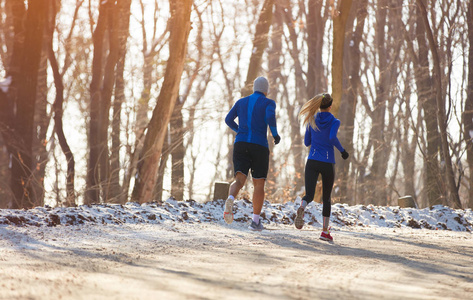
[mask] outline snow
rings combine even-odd
[[[331,227],[334,244],[319,240],[322,220],[322,204],[311,203],[305,213],[305,224],[302,230],[294,229],[293,220],[300,201],[277,204],[265,202],[261,216],[266,230],[255,232],[246,229],[253,211],[251,201],[235,200],[235,221],[229,225],[222,220],[224,200],[209,201],[205,203],[169,199],[163,203],[98,204],[67,208],[38,207],[27,210],[0,209],[0,299],[353,299],[473,299],[473,232],[473,214],[471,209],[464,210],[438,206],[423,209],[339,204],[332,205]]]
[[[130,202],[124,205],[116,204],[98,204],[64,208],[38,207],[27,210],[16,210],[8,209],[0,210],[0,224],[22,226],[50,226],[92,224],[160,224],[166,221],[183,222],[191,224],[205,222],[222,222],[224,200],[211,201],[204,203],[199,203],[195,201],[177,201],[173,199],[169,199],[162,204],[154,202],[142,204]],[[422,209],[360,205],[350,206],[346,204],[333,204],[332,208],[331,227],[337,230],[352,226],[376,228],[401,228],[405,227],[430,229],[431,230],[473,231],[473,214],[471,209],[457,210],[440,205]],[[300,199],[296,202],[289,202],[282,204],[275,204],[265,201],[261,215],[265,226],[278,225],[292,225]],[[306,225],[315,229],[320,229],[322,225],[322,204],[312,202],[305,211],[304,218]],[[252,202],[245,200],[235,200],[235,210],[234,221],[243,223],[248,222],[252,214]]]

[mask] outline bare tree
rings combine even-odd
[[[148,126],[143,148],[140,155],[132,198],[135,201],[143,202],[151,200],[156,179],[157,171],[167,128],[176,101],[185,58],[186,56],[187,40],[190,30],[190,16],[192,5],[192,1],[188,0],[182,0],[178,1],[170,1],[171,20],[170,31],[170,40],[169,45],[170,53],[163,84],[151,119]]]
[[[465,103],[465,107],[463,115],[463,120],[464,132],[465,140],[467,148],[467,161],[469,168],[469,190],[469,207],[473,209],[473,0],[470,0],[468,4],[467,21],[468,19],[468,39],[469,43],[468,62],[468,76],[467,97]]]
[[[50,1],[51,17],[50,28],[47,36],[48,40],[47,54],[53,74],[56,91],[56,95],[53,107],[55,125],[54,126],[55,132],[62,150],[66,158],[67,165],[66,186],[66,197],[65,206],[76,206],[75,197],[75,189],[74,185],[75,175],[75,163],[74,156],[66,139],[63,128],[63,114],[64,92],[63,76],[61,75],[56,57],[53,48],[53,41],[52,37],[54,32],[57,9],[55,1]]]
[[[125,101],[125,81],[124,77],[125,67],[125,61],[127,49],[127,42],[129,34],[130,16],[130,10],[131,0],[126,0],[117,2],[117,16],[119,21],[117,25],[117,33],[118,47],[119,47],[115,78],[115,86],[112,116],[111,148],[110,161],[110,186],[108,194],[109,200],[115,202],[124,203],[122,195],[124,194],[120,182],[120,173],[121,167],[120,160],[121,138],[120,140],[122,106]]]
[[[148,9],[143,1],[140,1],[141,13],[141,18],[140,22],[142,34],[142,48],[143,64],[141,68],[142,74],[142,87],[141,95],[136,104],[136,115],[133,133],[135,140],[132,150],[128,152],[129,160],[128,169],[124,178],[123,183],[121,202],[127,201],[132,177],[136,172],[139,156],[142,150],[146,127],[149,121],[148,115],[149,107],[149,102],[151,98],[151,93],[153,81],[153,70],[156,66],[156,58],[159,54],[168,40],[169,30],[169,19],[167,22],[167,26],[159,36],[157,31],[158,27],[158,13],[159,9],[157,1],[155,0],[152,31],[150,41],[148,41],[147,23],[145,17],[145,10]],[[163,155],[162,160],[165,156],[167,161],[167,156]],[[161,200],[161,197],[156,198]]]
[[[40,1],[28,1],[27,9],[24,2],[17,1],[11,5],[11,11],[13,18],[14,37],[12,53],[7,71],[7,79],[10,83],[7,90],[0,90],[0,129],[11,157],[11,188],[15,198],[12,207],[17,208],[33,207],[37,202],[32,184],[33,154],[32,150],[34,118],[38,78],[38,73],[42,51],[44,28],[46,22],[47,10],[47,0]]]
[[[245,84],[241,91],[242,98],[243,97],[250,95],[252,90],[252,85],[255,78],[260,74],[261,70],[263,54],[266,49],[268,42],[269,36],[268,36],[271,25],[274,5],[274,0],[265,0],[263,4],[257,25],[254,37],[252,55],[251,55],[246,79]]]
[[[340,192],[341,202],[353,203],[354,199],[354,192],[353,184],[349,184],[349,171],[350,163],[355,160],[353,143],[355,126],[355,116],[357,109],[357,102],[359,94],[364,92],[361,89],[361,53],[360,48],[363,41],[363,37],[365,22],[368,15],[367,9],[368,5],[368,0],[361,0],[356,2],[357,11],[356,12],[356,27],[351,30],[349,45],[347,53],[348,58],[347,61],[348,85],[345,97],[342,97],[344,104],[339,109],[341,122],[340,133],[340,140],[347,152],[352,154],[349,162],[345,160],[338,162],[339,170],[338,174],[340,185]]]
[[[334,115],[337,115],[342,97],[343,92],[343,62],[346,25],[350,12],[353,0],[339,0],[337,9],[334,7],[332,15],[333,19],[333,38],[332,61],[332,96],[334,100],[332,111]]]
[[[123,48],[119,46],[119,34],[123,32],[123,27],[127,29],[128,19],[123,15],[129,14],[130,4],[130,0],[120,0],[116,2],[111,1],[101,2],[99,8],[99,15],[96,27],[93,35],[94,47],[94,54],[92,70],[92,80],[90,84],[90,93],[91,97],[90,108],[89,143],[89,156],[87,176],[87,180],[86,203],[90,203],[104,201],[108,201],[110,197],[110,162],[108,142],[108,131],[110,123],[110,111],[116,78],[116,68],[120,57],[120,53],[124,55]],[[125,26],[120,24],[124,22]]]
[[[422,0],[416,0],[417,4],[419,8],[426,31],[427,38],[429,42],[430,49],[433,57],[436,87],[437,117],[441,135],[441,146],[443,157],[445,161],[447,186],[450,196],[451,205],[455,208],[460,208],[462,207],[458,193],[452,165],[447,136],[447,126],[445,106],[442,89],[442,75],[439,56],[438,53],[438,47],[433,35],[428,18],[425,5]]]

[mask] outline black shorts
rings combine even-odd
[[[233,154],[234,174],[235,176],[237,172],[240,172],[247,176],[250,168],[253,179],[266,179],[268,171],[269,161],[269,149],[264,146],[252,143],[242,142],[238,142],[234,144]]]

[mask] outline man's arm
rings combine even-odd
[[[238,133],[238,124],[234,121],[237,116],[237,107],[238,101],[232,108],[225,118],[225,123],[234,131]]]
[[[276,119],[276,115],[275,111],[276,105],[274,101],[273,101],[267,106],[266,111],[266,121],[268,125],[273,136],[274,137],[278,136],[277,126]]]

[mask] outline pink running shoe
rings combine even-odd
[[[331,236],[329,231],[326,232],[328,233],[322,232],[320,238],[320,239],[325,241],[332,242],[333,242],[333,240],[332,236]]]

